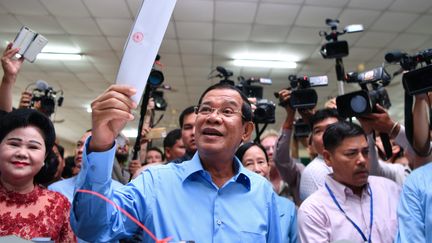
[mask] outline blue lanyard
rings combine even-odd
[[[344,215],[351,223],[360,234],[364,241],[367,242],[371,243],[371,236],[373,221],[373,198],[372,191],[369,184],[368,185],[368,189],[370,196],[370,225],[369,236],[368,240],[360,228],[346,213],[342,208],[338,202],[334,194],[328,185],[325,182],[325,186],[333,200],[337,206]]]

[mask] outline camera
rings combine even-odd
[[[315,90],[310,87],[324,86],[328,85],[328,76],[321,76],[309,77],[305,76],[301,77],[297,77],[296,75],[289,75],[288,79],[290,82],[290,87],[289,89],[293,90],[291,96],[289,100],[285,102],[280,102],[279,105],[285,107],[288,105],[294,109],[310,109],[315,107],[318,100],[318,96]],[[275,92],[274,94],[276,98],[279,98],[279,94]]]
[[[420,94],[432,91],[432,67],[431,63],[432,57],[432,49],[428,49],[418,52],[413,55],[409,55],[400,51],[394,51],[390,52],[385,55],[385,60],[389,63],[395,63],[399,62],[402,69],[407,71],[409,71],[403,74],[402,82],[405,90],[409,95],[413,95]],[[418,65],[424,63],[427,65],[416,69]]]
[[[254,112],[254,116],[253,121],[256,123],[270,124],[275,123],[275,111],[276,105],[272,101],[267,99],[263,99],[263,87],[261,86],[251,84],[257,82],[261,84],[266,84],[268,85],[272,83],[271,79],[252,77],[246,80],[243,76],[238,77],[239,83],[236,87],[240,89],[247,97],[252,98],[257,98],[256,108]]]
[[[328,59],[332,59],[343,58],[349,55],[348,41],[338,41],[338,36],[348,33],[352,33],[359,32],[363,31],[363,25],[352,25],[346,26],[342,32],[337,31],[337,28],[340,22],[336,19],[326,19],[326,25],[330,27],[331,31],[328,33],[324,31],[320,31],[319,34],[320,36],[324,36],[328,42],[322,45],[320,52],[323,58]]]
[[[154,67],[153,67],[148,78],[148,82],[150,86],[150,95],[153,99],[155,104],[155,110],[164,111],[165,111],[168,105],[168,104],[164,98],[164,92],[162,91],[156,90],[161,86],[164,81],[164,76],[162,72]],[[161,56],[158,54],[155,59],[155,63],[159,63]]]
[[[388,93],[384,87],[390,83],[391,77],[383,67],[379,67],[365,72],[360,73],[352,72],[347,74],[345,81],[351,83],[358,83],[362,89],[361,90],[336,97],[336,101],[338,112],[341,116],[346,118],[351,117],[355,117],[365,115],[374,112],[374,109],[377,103],[386,109],[391,108],[391,104]],[[371,90],[367,89],[367,84],[370,84]]]
[[[40,102],[40,105],[39,110],[43,113],[49,117],[54,113],[56,104],[60,107],[64,101],[63,92],[62,90],[56,91],[44,81],[39,79],[36,83],[36,87],[32,91],[32,98],[30,102],[30,107],[34,107],[36,102]]]
[[[299,138],[308,137],[311,132],[311,128],[310,128],[309,124],[308,124],[302,119],[300,118],[296,120],[294,124],[294,137]]]

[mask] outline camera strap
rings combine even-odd
[[[364,242],[366,242],[370,243],[371,241],[371,235],[373,223],[373,196],[372,191],[369,184],[367,186],[368,191],[370,195],[370,218],[369,231],[369,235],[367,239],[365,235],[358,225],[349,217],[340,205],[337,200],[333,192],[330,188],[326,182],[325,186],[331,197],[336,205],[346,218],[354,227],[359,233],[361,236]]]

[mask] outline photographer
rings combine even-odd
[[[9,43],[6,48],[1,59],[2,66],[4,73],[0,87],[0,110],[6,112],[12,111],[12,88],[16,81],[17,75],[22,65],[24,58],[22,57],[18,59],[14,59],[14,56],[19,52],[19,48],[12,49],[13,43]]]
[[[299,194],[300,182],[300,177],[304,167],[301,163],[296,163],[292,158],[290,152],[290,147],[293,128],[293,124],[295,117],[295,111],[288,105],[284,106],[287,115],[281,129],[281,134],[275,146],[275,151],[273,157],[274,162],[284,182],[288,183],[289,187],[289,193],[296,205],[300,205],[301,202]],[[291,91],[287,89],[279,91],[279,96],[281,101],[288,101],[291,95]]]

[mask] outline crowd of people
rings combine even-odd
[[[28,240],[39,238],[57,242],[154,242],[154,238],[116,207],[82,190],[92,191],[106,197],[144,225],[159,239],[169,238],[174,241],[219,242],[432,242],[432,174],[429,120],[430,100],[427,94],[416,95],[412,113],[416,120],[412,142],[407,138],[404,127],[400,122],[393,120],[383,107],[376,105],[374,112],[357,118],[357,122],[347,121],[341,117],[331,100],[321,109],[296,110],[287,105],[283,107],[286,116],[279,131],[268,130],[253,142],[251,138],[256,126],[253,121],[254,103],[241,91],[232,85],[220,83],[208,87],[196,102],[196,106],[187,107],[180,114],[178,128],[168,132],[161,148],[153,146],[147,136],[152,128],[149,117],[144,118],[139,157],[131,159],[130,141],[121,133],[127,122],[135,119],[132,112],[138,105],[130,98],[137,92],[132,86],[112,85],[92,102],[92,123],[77,141],[73,156],[64,159],[64,149],[57,141],[54,126],[47,115],[38,111],[38,106],[28,107],[29,93],[24,93],[17,110],[12,107],[12,91],[23,62],[23,58],[15,59],[17,51],[9,43],[1,59],[4,74],[0,86],[0,236],[14,235]],[[311,134],[307,137],[294,137],[294,126],[298,116],[310,126]],[[393,154],[384,153],[383,143],[376,134],[389,134]],[[304,146],[309,155],[310,162],[303,165],[298,154],[299,146]],[[279,92],[280,101],[287,103],[292,91],[285,89]]]

